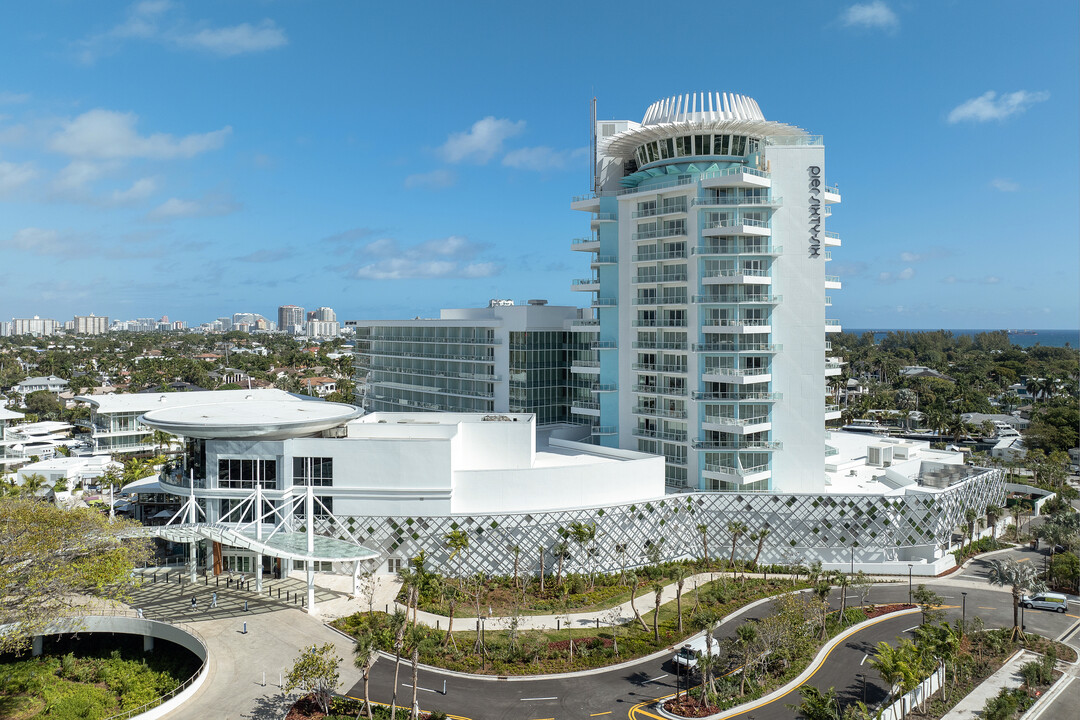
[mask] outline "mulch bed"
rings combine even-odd
[[[311,696],[306,696],[296,701],[290,709],[284,720],[322,720],[325,716],[318,704]]]
[[[897,603],[895,604],[885,604],[864,608],[867,619],[873,619],[889,613],[896,612],[901,610],[918,608],[917,604]]]
[[[679,697],[666,701],[663,706],[665,710],[687,718],[700,718],[721,712],[721,707],[714,705],[707,705],[703,703],[698,699],[687,695],[680,695]]]
[[[590,637],[574,638],[574,644],[575,648],[594,646],[598,640],[606,648],[612,647],[614,642],[611,638]],[[569,649],[570,639],[548,643],[547,646],[550,650],[557,651],[566,651]]]

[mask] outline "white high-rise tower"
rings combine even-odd
[[[591,213],[591,236],[573,241],[573,249],[591,253],[592,276],[574,282],[574,289],[591,292],[599,321],[574,328],[592,337],[592,349],[573,363],[579,379],[593,379],[589,406],[599,406],[593,432],[599,444],[662,454],[667,458],[666,476],[671,489],[824,491],[825,420],[839,417],[838,409],[827,404],[825,377],[840,373],[839,362],[828,357],[827,333],[840,331],[839,323],[825,318],[829,289],[840,289],[839,280],[826,274],[827,248],[841,244],[838,235],[824,231],[831,204],[841,201],[837,188],[826,186],[823,139],[793,126],[766,120],[754,99],[724,92],[669,97],[650,106],[642,121],[596,121],[594,193],[573,200],[572,208]]]

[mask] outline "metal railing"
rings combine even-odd
[[[598,277],[592,277],[590,278],[580,278],[572,280],[572,286],[590,285],[595,284],[599,284],[600,280]]]
[[[633,409],[634,414],[669,418],[674,419],[687,419],[687,412],[684,410],[667,410],[660,408],[645,406],[638,406]]]
[[[595,243],[599,243],[599,239],[594,237],[589,237],[585,238],[575,238],[571,240],[572,247],[574,246],[585,245]]]
[[[617,305],[617,300],[614,298],[596,298],[591,301],[591,305],[595,307],[608,307]]]
[[[767,416],[763,416],[750,418],[738,418],[706,413],[703,417],[703,422],[720,425],[725,425],[743,427],[754,425],[766,424],[771,422]]]
[[[705,223],[704,229],[711,229],[744,226],[767,228],[769,227],[768,222],[751,218],[728,218]]]
[[[833,282],[840,283],[840,277],[833,275],[825,275],[825,282]]]
[[[610,264],[616,264],[618,260],[616,255],[598,255],[591,260],[591,264],[601,265]]]
[[[707,271],[702,278],[726,278],[749,277],[770,277],[769,270],[745,269],[728,269]]]
[[[724,295],[710,295],[696,295],[692,296],[692,302],[700,304],[732,304],[751,303],[774,304],[778,303],[782,301],[782,295],[755,294],[730,296]]]
[[[614,213],[595,213],[592,219],[594,221],[613,221],[617,220],[617,215]]]
[[[686,388],[670,387],[665,387],[653,385],[633,385],[633,392],[637,393],[679,396],[686,396]]]
[[[773,353],[782,351],[782,344],[755,343],[704,343],[702,344],[693,344],[692,349],[696,352],[756,352]]]
[[[840,195],[839,187],[835,185],[833,186],[824,186],[822,190],[826,193]]]
[[[591,429],[591,435],[597,436],[602,435],[613,435],[617,434],[617,426],[604,426],[593,426]]]
[[[645,319],[635,319],[632,324],[635,327],[687,327],[687,322],[685,318],[669,318],[665,319],[655,319],[651,320]]]
[[[774,401],[781,400],[783,396],[781,392],[745,392],[741,393],[719,392],[695,392],[690,395],[695,400],[708,402],[715,401],[730,401],[734,402],[757,401]]]
[[[735,327],[770,327],[770,320],[757,318],[746,319],[708,318],[702,320],[702,326]]]
[[[687,206],[685,202],[682,203],[666,204],[656,208],[645,210],[634,211],[632,215],[634,219],[660,216],[670,214],[684,213],[687,212]]]
[[[703,370],[703,374],[714,375],[723,375],[735,377],[748,377],[766,375],[772,374],[770,368],[738,368],[710,367],[706,366]]]
[[[773,198],[752,196],[748,197],[735,196],[733,197],[694,198],[690,201],[692,206],[712,207],[715,206],[736,206],[740,205],[763,206],[776,206],[782,204],[782,198]]]
[[[687,280],[687,273],[674,273],[672,274],[657,274],[645,276],[636,276],[632,278],[632,283],[637,284],[656,284],[674,282],[683,282]]]
[[[687,341],[636,341],[631,345],[636,349],[650,349],[673,350],[681,350],[685,351],[687,348]]]
[[[685,431],[679,432],[667,432],[656,430],[652,430],[644,428],[634,428],[632,435],[639,437],[651,438],[673,442],[687,442],[687,435]]]
[[[633,305],[667,305],[672,304],[683,305],[687,304],[687,295],[677,295],[675,296],[666,296],[654,297],[634,298]]]
[[[769,451],[782,449],[782,442],[778,441],[752,441],[748,440],[734,441],[719,441],[700,439],[692,440],[692,445],[695,449],[706,450],[722,450],[727,451],[750,450],[764,450]]]
[[[636,232],[632,234],[632,239],[636,241],[662,238],[686,236],[687,232],[686,226],[681,224],[674,227],[668,227],[655,230]]]
[[[632,369],[654,372],[671,373],[687,373],[687,365],[673,365],[650,363],[632,363]]]

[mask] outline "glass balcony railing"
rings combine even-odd
[[[635,254],[631,257],[633,262],[647,262],[678,259],[687,259],[687,254],[685,250],[671,250],[673,251],[655,252],[644,252]]]
[[[687,295],[676,295],[674,296],[648,297],[638,298],[634,298],[633,305],[643,305],[647,306],[658,305],[683,305],[687,304]]]
[[[778,441],[768,441],[746,440],[726,441],[697,439],[692,442],[693,448],[701,450],[719,450],[728,451],[751,450],[771,451],[782,449],[782,442]]]
[[[687,442],[687,435],[685,431],[662,431],[638,427],[634,429],[632,434],[637,437],[652,438],[672,442]]]
[[[705,245],[694,248],[692,252],[696,255],[738,255],[742,254],[753,255],[777,255],[782,254],[782,246],[767,244],[729,244],[725,245]]]
[[[636,349],[649,349],[672,350],[686,350],[688,346],[687,341],[650,341],[640,340],[633,342],[632,346]]]
[[[771,304],[776,304],[782,301],[782,295],[761,294],[739,295],[720,295],[709,294],[705,295],[696,295],[692,296],[692,302],[699,304],[742,304],[746,303]]]
[[[633,386],[633,392],[637,393],[646,394],[666,395],[675,396],[686,396],[686,388],[680,387],[669,387],[653,385],[639,385]]]
[[[659,319],[636,319],[631,323],[635,327],[687,327],[687,320],[684,318],[661,318]]]
[[[782,198],[775,198],[752,196],[725,196],[723,197],[702,197],[692,199],[691,204],[693,206],[713,207],[722,206],[777,206],[782,205]]]
[[[632,216],[634,219],[661,216],[671,214],[683,213],[687,212],[687,206],[685,202],[679,203],[667,204],[647,209],[635,211]]]
[[[753,352],[770,353],[781,352],[783,344],[756,343],[740,343],[721,342],[717,343],[707,343],[693,344],[692,349],[696,352]]]
[[[692,399],[705,402],[738,402],[761,401],[774,401],[781,400],[783,396],[780,392],[743,392],[739,393],[727,392],[695,392],[691,394]]]
[[[687,232],[685,225],[680,225],[675,227],[667,227],[654,230],[637,232],[631,234],[634,241],[686,236]]]
[[[646,406],[638,406],[633,409],[633,414],[676,419],[687,419],[687,414],[686,410],[678,410],[668,409]]]
[[[685,282],[688,276],[684,273],[674,273],[672,274],[638,276],[632,277],[632,283],[637,284],[658,284],[676,282]]]
[[[770,224],[766,221],[750,218],[729,218],[705,223],[704,229],[711,229],[744,226],[758,227],[763,228],[768,228]]]

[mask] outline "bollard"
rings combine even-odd
[[[248,610],[248,602],[246,599],[244,602],[244,611],[247,612]]]
[[[280,587],[278,587],[277,590],[277,599],[280,599]]]
[[[279,688],[283,687],[283,681],[281,672],[279,670],[279,682],[278,686]]]
[[[262,675],[262,686],[265,687],[266,685],[266,675],[265,670]]]
[[[560,629],[560,622],[561,622],[559,618],[557,618],[557,631],[561,630]]]
[[[388,608],[388,604],[386,604],[385,607],[385,613],[388,614],[389,614]]]
[[[596,621],[596,629],[599,630],[600,624],[599,618],[597,618]]]
[[[204,585],[208,586],[208,576],[204,576]]]
[[[446,680],[444,678],[443,684],[443,688],[442,693],[445,697],[446,693]]]
[[[247,634],[247,625],[246,620],[243,624],[243,628],[242,632],[243,634]]]
[[[220,576],[215,576],[215,586],[218,587],[219,587]]]
[[[435,629],[439,630],[440,628],[440,622],[441,621],[437,620],[437,628]]]

